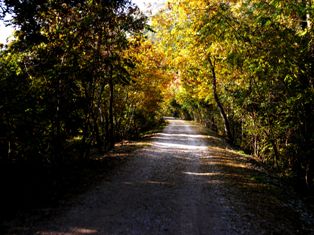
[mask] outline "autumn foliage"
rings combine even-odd
[[[151,129],[160,122],[161,118],[158,108],[162,100],[162,89],[166,84],[165,73],[161,71],[163,67],[162,52],[158,52],[144,36],[149,30],[146,16],[133,4],[127,0],[118,1],[3,1],[1,9],[3,14],[10,13],[13,17],[11,23],[16,26],[15,39],[0,52],[0,86],[1,90],[0,107],[0,161],[6,163],[32,161],[58,165],[73,159],[88,159],[92,150],[102,152],[111,149],[117,141],[138,136],[141,132]]]
[[[164,10],[155,16],[155,26],[157,30],[157,41],[164,50],[169,62],[169,66],[177,73],[176,84],[173,89],[173,96],[169,102],[174,110],[182,116],[193,118],[216,130],[227,137],[229,142],[256,156],[262,161],[268,163],[283,176],[294,176],[299,186],[312,187],[314,170],[313,147],[313,48],[313,1],[271,1],[240,0],[238,1],[174,0],[168,2]]]
[[[137,136],[140,132],[150,129],[160,121],[163,113],[196,120],[224,135],[231,144],[240,147],[271,166],[283,176],[293,177],[299,186],[312,188],[314,170],[313,147],[313,63],[314,59],[313,30],[313,1],[271,0],[258,1],[254,0],[223,1],[217,0],[169,0],[161,11],[149,20],[138,8],[128,0],[92,1],[16,1],[2,0],[0,9],[1,17],[8,13],[13,15],[12,24],[16,26],[15,40],[0,51],[0,158],[1,162],[34,161],[59,164],[68,159],[68,152],[80,159],[88,159],[92,150],[106,151],[112,148],[117,141]]]

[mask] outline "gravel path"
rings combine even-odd
[[[57,235],[74,234],[232,234],[233,232],[229,223],[228,215],[229,210],[220,192],[218,185],[211,179],[210,172],[204,173],[200,171],[202,158],[211,158],[206,136],[200,135],[194,125],[181,120],[168,120],[169,124],[163,132],[154,136],[151,146],[137,151],[134,158],[130,160],[110,179],[103,182],[95,189],[82,196],[74,206],[58,218],[39,226],[37,233],[42,235],[51,234]]]
[[[96,187],[78,198],[72,206],[48,221],[35,225],[30,231],[23,234],[57,235],[82,234],[181,234],[289,234],[302,233],[297,222],[299,214],[293,214],[286,204],[281,202],[269,189],[270,187],[252,180],[255,173],[250,169],[246,169],[245,163],[237,159],[242,159],[223,146],[218,138],[201,134],[199,127],[192,122],[173,119],[168,119],[169,125],[160,133],[153,136],[150,145],[134,152],[130,160],[115,170],[113,175],[109,176]]]

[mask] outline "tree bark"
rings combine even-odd
[[[60,110],[60,105],[61,87],[61,79],[57,79],[55,87],[56,91],[56,101],[55,106],[56,104],[54,118],[52,122],[52,136],[53,154],[53,160],[54,164],[59,165],[60,165],[62,161],[61,150],[61,129]]]
[[[114,141],[115,143],[114,136],[114,129],[113,112],[114,94],[114,85],[111,77],[109,81],[110,94],[109,107],[109,140],[109,147],[110,149],[114,147]]]
[[[301,21],[302,19],[301,26],[303,30],[304,30],[308,28],[309,30],[311,27],[311,16],[308,10],[306,10],[303,14],[302,16],[301,14]],[[312,4],[311,0],[302,0],[301,5],[302,3],[302,8],[304,9],[309,8],[313,5]]]
[[[210,56],[208,58],[212,75],[212,87],[214,98],[215,101],[217,105],[223,120],[224,126],[224,130],[230,142],[233,143],[233,138],[230,126],[230,122],[229,121],[226,113],[222,103],[221,102],[217,92],[217,79],[215,69],[215,65],[212,60]]]

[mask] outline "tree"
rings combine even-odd
[[[156,18],[156,26],[162,35],[156,40],[163,45],[173,70],[177,71],[180,79],[180,85],[187,94],[181,100],[175,97],[176,101],[183,107],[187,107],[192,117],[208,115],[206,123],[216,119],[218,109],[222,117],[217,129],[224,129],[226,134],[233,143],[241,146],[257,155],[263,160],[271,163],[281,172],[288,172],[296,174],[303,182],[309,186],[313,183],[312,150],[309,143],[313,140],[313,126],[309,121],[313,116],[313,80],[312,76],[313,32],[311,25],[311,18],[313,10],[311,1],[256,1],[252,0],[234,1],[210,1],[198,0],[188,1],[168,1],[168,8],[163,10]],[[197,108],[204,115],[195,115]],[[213,109],[213,103],[217,108]]]
[[[5,53],[14,55],[19,59],[16,65],[32,86],[36,87],[36,91],[31,90],[30,94],[25,94],[26,98],[33,95],[36,105],[30,109],[40,112],[40,122],[36,124],[31,122],[27,125],[31,128],[38,124],[40,130],[44,130],[45,153],[49,156],[49,160],[58,164],[63,161],[64,151],[69,142],[73,142],[74,138],[81,139],[83,157],[88,157],[90,147],[96,145],[100,148],[111,148],[115,141],[115,134],[114,109],[115,103],[114,96],[115,86],[128,83],[130,76],[127,67],[132,67],[132,62],[125,60],[122,55],[129,46],[129,37],[143,33],[146,17],[140,12],[138,8],[129,1],[83,1],[79,2],[65,1],[29,1],[25,2],[5,1],[7,11],[13,14],[12,23],[17,26],[16,39],[9,47]],[[34,149],[30,142],[27,148]],[[41,149],[38,154],[43,154]],[[5,81],[10,77],[4,77]],[[21,89],[27,88],[22,86]]]

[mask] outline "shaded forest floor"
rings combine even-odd
[[[204,129],[194,123],[188,122],[193,130],[200,134],[208,143],[208,156],[201,154],[197,155],[198,166],[193,170],[182,169],[192,160],[186,151],[180,155],[162,156],[171,169],[178,166],[174,173],[183,173],[202,186],[199,187],[214,188],[210,195],[217,196],[220,204],[226,207],[221,216],[220,220],[230,220],[229,230],[220,231],[220,235],[230,233],[235,234],[248,234],[254,232],[260,234],[314,234],[314,221],[311,203],[306,203],[293,190],[288,184],[268,173],[263,166],[254,159],[231,148],[220,138],[211,133]],[[47,167],[37,166],[17,166],[1,169],[1,209],[0,234],[23,234],[31,227],[35,227],[43,221],[47,221],[64,213],[66,209],[74,206],[80,196],[99,187],[105,181],[114,181],[116,173],[126,168],[128,172],[135,169],[126,167],[134,161],[140,162],[144,155],[151,154],[152,150],[144,152],[140,149],[150,148],[153,141],[164,136],[160,134],[152,134],[140,140],[125,142],[117,144],[114,150],[104,155],[95,155],[93,159],[87,162],[65,165],[57,171]],[[157,182],[168,187],[172,187],[173,182],[177,182],[178,192],[183,187],[174,174],[168,176],[167,181],[155,180],[153,175],[149,182]],[[159,166],[158,172],[167,174],[160,160],[156,162],[152,157],[147,163]],[[174,230],[164,230],[165,234]],[[147,177],[138,173],[140,177]],[[213,200],[207,197],[208,201]]]

